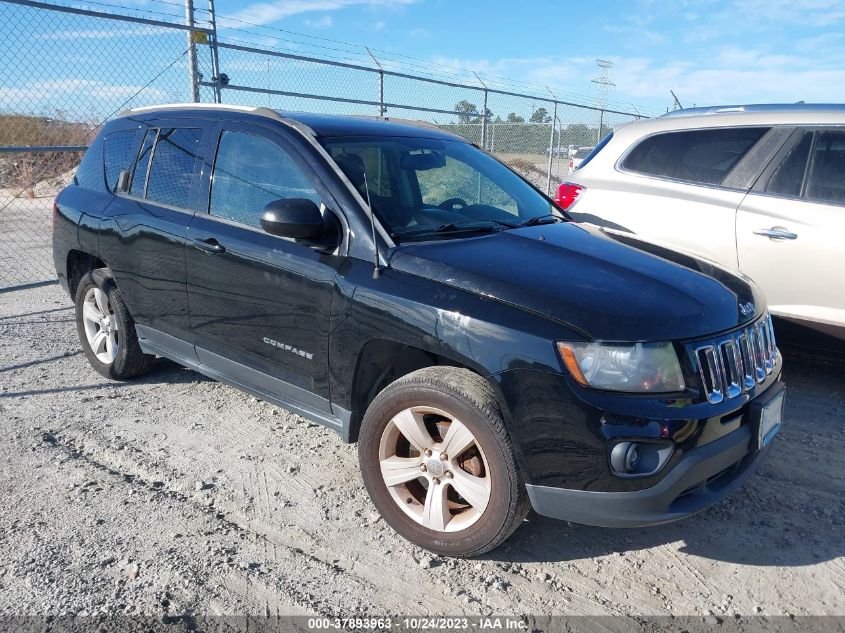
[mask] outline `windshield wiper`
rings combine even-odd
[[[410,237],[432,234],[470,232],[492,232],[498,230],[499,226],[510,228],[515,228],[516,225],[493,219],[475,220],[469,219],[446,223],[435,227],[416,230],[404,231],[399,231],[392,233],[391,237],[397,238]]]
[[[540,225],[541,224],[556,223],[563,220],[563,218],[553,213],[549,213],[544,215],[533,217],[519,224],[518,226],[523,227]]]

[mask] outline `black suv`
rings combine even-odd
[[[156,356],[165,357],[337,430],[346,441],[358,441],[361,475],[374,504],[388,523],[407,539],[436,553],[477,555],[505,541],[530,509],[547,516],[601,526],[636,526],[662,523],[688,516],[727,496],[751,475],[764,458],[780,425],[784,392],[780,359],[764,299],[749,280],[711,264],[639,241],[629,235],[577,225],[523,178],[471,143],[433,128],[374,118],[283,113],[263,108],[185,105],[130,110],[107,124],[89,148],[71,184],[59,194],[54,211],[54,258],[60,281],[75,299],[77,328],[86,356],[95,370],[112,379],[126,379],[148,370]]]

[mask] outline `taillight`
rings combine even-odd
[[[558,188],[554,197],[554,201],[556,205],[565,210],[569,209],[574,203],[585,188],[581,186],[573,183],[562,183]]]

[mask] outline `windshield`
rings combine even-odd
[[[562,219],[555,206],[503,164],[468,143],[459,141],[406,137],[326,138],[322,144],[366,201],[368,197],[376,215],[395,240],[428,239],[436,235],[453,237],[478,231],[501,230],[518,226]]]

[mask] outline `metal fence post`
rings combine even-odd
[[[384,116],[387,110],[384,104],[384,72],[380,63],[368,47],[365,47],[368,53],[378,68],[379,85],[378,96],[378,110],[379,116]]]
[[[199,102],[199,91],[198,70],[193,28],[195,25],[193,0],[185,0],[185,9],[186,25],[190,27],[187,33],[189,70],[189,82],[191,98],[192,102]]]
[[[558,135],[556,155],[559,160],[562,159],[562,150],[561,146],[562,140],[562,130],[563,124],[562,120],[558,119]],[[563,180],[562,176],[560,180]]]
[[[217,35],[216,18],[214,0],[208,0],[212,34],[211,33],[210,44],[211,58],[214,87],[214,98],[216,103],[222,103],[219,58],[217,44]]]
[[[485,83],[481,79],[476,72],[473,71],[473,74],[482,86],[483,88],[483,99],[481,123],[481,147],[486,149],[487,127],[487,119],[488,89]]]
[[[547,186],[546,184],[547,195],[549,195],[551,190],[551,185],[553,161],[553,155],[555,124],[557,117],[557,109],[558,103],[556,97],[547,86],[547,91],[551,94],[554,100],[552,121],[551,122],[551,130],[548,151],[549,155],[547,177]]]
[[[600,111],[600,114],[598,130],[596,143],[597,145],[600,141],[603,135],[602,136],[603,120],[604,110],[603,107]]]

